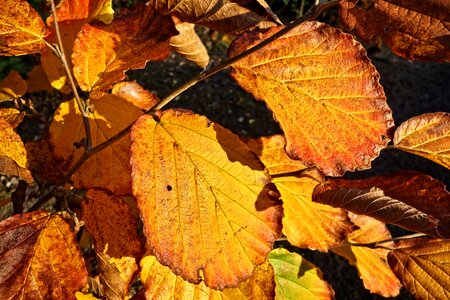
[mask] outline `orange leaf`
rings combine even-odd
[[[237,286],[238,282],[250,277],[255,266],[264,262],[266,256],[281,232],[281,202],[271,200],[270,179],[261,163],[245,144],[229,131],[205,118],[186,111],[168,110],[153,117],[146,115],[141,117],[134,125],[130,136],[132,141],[131,158],[133,193],[137,200],[144,226],[144,233],[147,238],[147,246],[162,264],[169,266],[176,274],[193,283],[199,283],[203,276],[206,285],[216,289]]]
[[[99,187],[107,189],[118,195],[131,194],[131,184],[130,171],[128,166],[130,141],[126,135],[121,140],[90,158],[72,177],[73,183],[76,188],[90,188]],[[90,101],[94,112],[89,116],[90,127],[93,134],[93,146],[100,144],[131,124],[142,114],[141,110],[125,100],[113,95],[108,94],[101,98]],[[50,129],[50,140],[56,159],[64,160],[68,166],[72,164],[83,154],[83,148],[74,148],[74,143],[79,142],[85,137],[82,118],[74,100],[62,103],[55,113]]]
[[[371,249],[366,247],[350,246],[344,246],[333,248],[332,251],[342,256],[348,260],[350,264],[357,267],[360,276],[363,281],[365,287],[372,292],[386,297],[394,297],[399,294],[401,286],[400,282],[391,270],[387,262],[388,250],[379,248],[375,249]],[[390,239],[391,235],[385,225],[381,222],[369,217],[350,213],[351,218],[353,223],[360,228],[352,233],[348,236],[348,241],[355,243],[368,243]],[[388,247],[394,244],[391,242],[389,243],[383,243],[382,245]]]
[[[1,135],[0,144],[0,157],[5,156],[15,161],[20,168],[26,168],[27,160],[26,152],[25,147],[20,137],[14,130],[12,126],[6,121],[2,118],[0,118],[0,131]]]
[[[134,11],[123,15],[115,20],[109,25],[84,25],[75,42],[73,51],[72,60],[74,67],[74,74],[80,87],[85,91],[105,91],[109,89],[116,83],[124,79],[126,70],[144,68],[147,61],[156,61],[166,59],[170,53],[169,44],[169,39],[177,33],[170,17],[162,16],[149,7],[144,8],[139,5]]]
[[[205,26],[220,32],[237,34],[246,30],[257,27],[262,28],[267,28],[281,23],[277,17],[271,10],[267,3],[263,0],[223,0],[219,1],[203,0],[194,1],[186,0],[152,0],[147,3],[164,15],[170,15],[179,18],[180,20]]]
[[[38,65],[34,66],[30,73],[28,75],[26,82],[28,88],[26,92],[31,93],[39,91],[45,91],[49,93],[52,92],[53,88],[50,83],[46,73],[45,72],[41,63]],[[42,55],[41,58],[42,60]]]
[[[52,153],[50,148],[48,139],[44,139],[36,142],[30,142],[25,145],[28,160],[27,167],[32,173],[37,182],[41,183],[44,182],[56,184],[64,175],[63,168],[63,163],[56,161]]]
[[[145,89],[136,82],[134,81],[128,82],[124,81],[114,85],[113,89],[112,89],[111,93],[115,95],[123,98],[132,103],[136,106],[144,110],[147,110],[151,108],[155,105],[160,101],[156,95]]]
[[[97,252],[103,252],[108,244],[108,250],[107,254],[112,257],[119,258],[125,256],[130,256],[139,257],[142,253],[141,242],[138,234],[137,223],[134,217],[131,209],[123,200],[106,190],[100,189],[89,189],[85,196],[86,200],[82,204],[82,218],[86,224],[86,228],[93,237]]]
[[[39,52],[44,45],[44,39],[47,30],[43,21],[39,15],[26,0],[4,0],[2,3],[2,11],[0,15],[0,55],[4,55],[9,56],[30,54]]]
[[[450,169],[450,113],[439,112],[437,113],[430,113],[417,116],[406,121],[399,126],[395,132],[394,139],[394,144],[395,148],[421,156],[433,161],[449,169]]]
[[[388,253],[388,262],[394,272],[408,291],[417,299],[448,299],[450,296],[450,240],[426,239],[412,239],[398,242],[395,250]]]
[[[244,281],[240,282],[236,288],[227,288],[221,291],[208,288],[203,282],[197,285],[192,284],[177,276],[168,268],[160,264],[154,256],[146,256],[140,261],[141,269],[140,276],[145,289],[145,295],[146,299],[206,299],[274,299],[274,295],[275,283],[273,279],[273,271],[271,266],[266,262],[256,268],[252,277]]]
[[[170,43],[171,49],[184,57],[188,60],[193,62],[200,67],[205,68],[208,64],[210,59],[206,48],[201,40],[195,31],[195,25],[193,24],[179,21],[176,24],[176,28],[180,33],[176,36],[175,36],[170,39]]]
[[[13,70],[9,73],[7,77],[6,77],[0,81],[0,102],[5,101],[16,99],[20,97],[27,92],[27,85],[18,72]]]
[[[12,108],[0,108],[0,117],[4,119],[6,121],[14,128],[16,128],[22,121],[25,115],[25,112],[21,112],[16,109]]]
[[[383,90],[378,81],[379,75],[369,60],[363,47],[349,35],[327,25],[316,22],[305,22],[269,45],[233,65],[232,76],[244,88],[257,98],[265,101],[282,127],[287,140],[286,151],[291,158],[300,160],[308,166],[315,165],[328,175],[335,176],[341,175],[347,170],[358,170],[370,168],[370,163],[387,143],[388,130],[393,124],[391,111],[387,105]],[[263,34],[255,31],[242,35],[233,42],[229,50],[229,57],[237,55],[262,40],[273,34],[281,28],[273,28]]]
[[[87,284],[87,273],[81,253],[75,240],[75,236],[67,222],[60,215],[39,211],[10,217],[0,223],[0,263],[1,267],[0,278],[0,295],[5,299],[19,298],[28,299],[72,299],[75,292],[82,289]]]
[[[258,156],[268,169],[271,175],[277,175],[272,181],[276,186],[281,195],[284,210],[283,227],[283,232],[292,245],[303,248],[316,249],[320,251],[326,252],[330,247],[339,245],[344,238],[352,231],[353,227],[349,220],[345,211],[328,206],[312,202],[312,194],[315,187],[319,182],[321,178],[314,175],[314,170],[306,171],[304,166],[298,161],[292,160],[287,156],[284,150],[285,141],[282,135],[275,135],[270,137],[265,137],[251,140],[247,142],[250,147]],[[291,172],[303,170],[296,175]]]
[[[106,299],[117,300],[127,299],[129,286],[134,274],[138,269],[135,258],[133,257],[112,258],[106,254],[106,248],[104,253],[96,251],[100,274],[100,281],[104,289]]]
[[[369,6],[364,8],[356,6],[355,0],[341,0],[340,19],[348,29],[353,31],[362,39],[366,41],[374,40],[380,38],[391,48],[393,52],[400,56],[410,59],[426,61],[450,61],[450,41],[448,37],[450,34],[450,27],[447,25],[450,18],[450,1],[444,0],[371,0]]]

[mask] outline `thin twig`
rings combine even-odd
[[[89,120],[89,113],[85,104],[81,99],[78,93],[76,85],[72,75],[72,72],[69,66],[65,52],[59,28],[54,0],[50,0],[55,29],[58,42],[59,49],[52,49],[52,51],[59,53],[59,57],[63,65],[68,78],[78,106],[82,116],[86,135],[85,146],[86,150],[92,149],[92,141]]]
[[[151,114],[162,108],[179,95],[194,85],[219,72],[226,69],[236,62],[244,58],[266,46],[270,43],[286,34],[302,23],[308,20],[314,19],[320,15],[324,11],[338,4],[339,0],[334,0],[313,7],[301,17],[297,19],[270,37],[238,55],[228,59],[216,66],[201,73],[175,90],[167,96],[155,106],[145,112],[145,114]],[[79,159],[71,168],[61,181],[60,184],[66,183],[71,177],[84,163],[87,159],[103,150],[119,140],[126,135],[132,129],[133,124],[130,125],[115,135],[104,142],[91,149],[87,149]]]
[[[351,246],[364,247],[373,249],[378,248],[388,248],[381,245],[382,244],[395,241],[411,239],[421,237],[425,237],[429,235],[422,233],[415,233],[413,234],[407,235],[393,238],[369,243],[356,243],[348,241],[348,245]]]

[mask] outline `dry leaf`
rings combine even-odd
[[[49,93],[53,91],[53,88],[50,83],[46,73],[45,72],[43,68],[42,64],[40,64],[33,67],[33,68],[28,75],[26,82],[28,89],[27,87],[27,92],[30,93],[41,91],[45,91],[45,92]]]
[[[13,70],[4,78],[0,82],[0,102],[5,101],[16,99],[20,97],[27,92],[27,85],[20,75],[17,71]]]
[[[349,170],[358,170],[370,168],[370,163],[387,143],[388,130],[393,124],[391,111],[387,104],[383,89],[379,83],[379,75],[369,60],[363,47],[349,35],[327,25],[316,22],[305,22],[274,42],[234,64],[232,71],[233,78],[246,90],[251,93],[258,99],[265,101],[283,130],[287,141],[286,151],[291,158],[300,160],[307,166],[315,165],[327,175],[338,176]],[[278,27],[263,33],[255,31],[242,35],[233,42],[229,49],[229,56],[232,57],[244,51],[258,42],[267,38],[282,28]]]
[[[199,283],[203,277],[207,286],[217,289],[235,286],[241,281],[251,276],[254,266],[262,263],[281,232],[281,203],[270,198],[270,178],[261,163],[245,144],[229,131],[205,118],[186,111],[169,110],[154,116],[142,116],[134,125],[130,136],[132,140],[131,157],[133,193],[137,200],[144,226],[144,233],[147,238],[147,246],[163,265],[169,266],[174,273],[193,283]]]
[[[16,109],[12,108],[0,108],[0,117],[4,119],[6,121],[14,128],[16,128],[22,121],[25,115],[25,112],[21,112]]]
[[[27,162],[27,157],[25,147],[19,135],[15,132],[13,127],[5,120],[2,118],[0,118],[0,131],[1,135],[0,144],[0,157],[6,156],[14,161],[18,166],[22,168],[26,168]]]
[[[27,167],[32,173],[37,182],[44,182],[51,183],[55,184],[63,178],[64,174],[64,163],[56,160],[51,152],[48,139],[43,139],[40,141],[27,143],[25,146],[27,153]]]
[[[124,81],[114,85],[112,89],[111,93],[115,95],[123,98],[132,103],[136,106],[144,110],[148,110],[158,103],[160,100],[155,94],[145,89],[141,86],[135,81]]]

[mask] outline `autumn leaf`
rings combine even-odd
[[[320,270],[308,261],[298,254],[282,248],[272,250],[269,254],[268,259],[274,270],[276,286],[276,299],[334,299],[334,292],[332,288],[327,282],[323,280],[322,273]]]
[[[138,269],[135,257],[128,257],[112,258],[106,253],[107,249],[106,248],[104,253],[97,251],[97,258],[100,274],[100,281],[104,289],[106,299],[119,300],[125,299],[128,294],[128,289],[134,274]]]
[[[130,141],[126,135],[116,143],[88,159],[84,165],[76,172],[72,178],[74,186],[79,189],[99,187],[107,189],[118,195],[131,194],[131,184],[130,171],[128,166]],[[125,100],[113,95],[107,94],[99,99],[91,100],[93,112],[89,118],[93,144],[95,146],[103,142],[131,124],[142,114],[141,110]],[[82,141],[85,137],[82,119],[74,99],[67,102],[63,102],[56,111],[50,127],[49,139],[56,159],[65,161],[67,165],[71,165],[83,154],[84,148],[74,148],[74,143]]]
[[[33,176],[38,183],[57,183],[64,175],[63,169],[64,163],[56,160],[50,148],[48,139],[43,139],[39,141],[26,143],[25,146],[27,153],[27,168],[32,172]]]
[[[169,39],[177,33],[171,18],[159,14],[150,7],[137,6],[132,12],[126,13],[117,18],[109,25],[91,25],[87,24],[83,26],[75,41],[72,58],[74,75],[81,89],[85,91],[95,91],[99,92],[109,90],[115,83],[124,79],[126,70],[143,68],[148,61],[156,61],[166,59],[170,52]]]
[[[21,112],[16,109],[12,108],[0,108],[0,117],[4,119],[6,121],[14,128],[16,128],[22,121],[25,115],[25,112]]]
[[[415,239],[399,241],[396,245],[395,249],[388,254],[388,262],[393,271],[398,277],[407,290],[417,299],[448,299],[450,296],[450,240],[428,239]]]
[[[450,169],[450,113],[439,112],[435,113],[430,113],[417,116],[410,119],[401,124],[396,130],[394,136],[394,147],[401,150],[424,157]]]
[[[152,0],[147,3],[163,15],[169,15],[174,16],[185,22],[198,24],[225,33],[238,34],[248,29],[257,27],[262,28],[267,28],[281,23],[277,17],[271,10],[268,4],[263,0],[228,0],[220,1],[202,0],[198,1],[186,0],[166,0],[162,1]]]
[[[140,277],[144,286],[146,299],[204,299],[268,299],[274,299],[275,289],[275,283],[273,279],[273,270],[268,261],[255,268],[255,271],[252,277],[244,281],[240,282],[238,286],[234,288],[227,288],[222,291],[211,289],[202,282],[197,285],[187,282],[181,277],[176,275],[167,267],[160,264],[154,256],[146,256],[140,261],[141,268]]]
[[[360,277],[363,281],[364,287],[374,293],[387,297],[394,297],[399,294],[401,286],[400,282],[391,270],[387,262],[387,257],[389,250],[380,248],[374,249],[365,247],[351,246],[352,244],[334,248],[333,247],[332,251],[346,258],[352,266],[356,266]],[[350,243],[369,243],[391,239],[390,233],[383,223],[370,217],[349,213],[350,217],[353,223],[359,227],[359,229],[349,234],[347,238]],[[393,246],[392,242],[381,244],[386,247]]]
[[[124,81],[116,84],[113,86],[111,93],[115,95],[123,98],[128,101],[132,103],[136,106],[144,110],[147,110],[151,108],[155,105],[160,101],[158,97],[153,93],[145,89],[135,81]]]
[[[80,292],[76,292],[75,295],[76,299],[79,300],[99,300],[99,298],[97,298],[91,294],[84,294]]]
[[[30,93],[41,91],[44,91],[48,93],[52,92],[53,88],[50,83],[46,74],[42,66],[42,64],[37,64],[39,65],[34,66],[32,70],[28,73],[28,77],[26,81],[27,87],[27,92]]]
[[[19,135],[15,132],[13,128],[7,121],[0,117],[0,131],[1,135],[0,144],[0,158],[5,156],[13,160],[18,166],[22,168],[26,168],[27,160],[25,147]]]
[[[270,178],[259,160],[239,138],[224,128],[202,117],[186,111],[169,110],[154,116],[142,116],[134,125],[130,136],[132,141],[131,158],[133,193],[137,200],[144,226],[144,233],[147,238],[147,247],[163,265],[169,266],[174,273],[193,283],[199,283],[203,278],[206,285],[216,289],[237,286],[238,282],[250,277],[255,265],[263,263],[274,242],[281,232],[281,203],[271,199]]]
[[[440,61],[438,62],[450,61],[450,28],[448,24],[450,16],[450,1],[444,0],[371,0],[366,7],[357,6],[355,0],[341,0],[340,4],[341,8],[339,14],[342,23],[350,30],[363,40],[368,41],[380,39],[398,55],[409,59],[425,61]]]
[[[5,101],[13,100],[18,98],[25,94],[27,90],[27,85],[18,72],[13,70],[4,78],[0,82],[0,102]]]
[[[103,252],[108,244],[108,251],[107,253],[110,257],[119,258],[127,256],[130,257],[139,257],[142,253],[141,242],[138,233],[137,223],[134,217],[131,209],[123,200],[106,190],[100,189],[90,189],[86,194],[86,199],[82,204],[82,220],[86,223],[86,228],[93,237],[96,248],[98,252]]]
[[[44,45],[44,38],[47,34],[47,30],[44,22],[39,15],[26,0],[4,0],[2,3],[2,12],[0,15],[0,55],[10,56],[31,54],[39,52]]]
[[[327,25],[316,22],[305,22],[274,42],[234,64],[232,70],[232,77],[246,90],[251,93],[258,99],[265,101],[283,130],[287,141],[286,151],[291,158],[299,160],[307,166],[316,166],[327,175],[339,176],[348,170],[358,170],[370,168],[370,163],[387,143],[388,130],[393,124],[391,111],[387,105],[383,90],[379,82],[379,75],[369,60],[363,47],[349,35]],[[282,28],[278,27],[263,33],[256,31],[245,34],[234,40],[229,49],[229,56],[233,57],[249,48],[259,41],[264,40]]]
[[[370,189],[349,189],[341,188],[328,190],[323,186],[318,186],[314,192],[313,198],[315,202],[326,204],[353,212],[359,214],[370,216],[382,222],[396,225],[412,231],[422,232],[437,237],[448,234],[448,229],[444,228],[440,230],[441,225],[445,227],[449,224],[448,220],[440,224],[440,220],[434,216],[425,213],[415,208],[396,199],[386,196],[382,190],[375,187]]]
[[[175,24],[179,34],[174,36],[170,39],[170,46],[173,51],[183,56],[188,60],[193,62],[201,68],[205,68],[208,64],[210,59],[206,48],[201,40],[195,31],[195,25],[191,23],[182,22],[174,18]]]
[[[30,299],[42,299],[46,298],[59,299],[72,299],[75,292],[80,290],[87,284],[87,273],[81,253],[75,240],[75,235],[68,224],[61,215],[40,211],[18,215],[14,215],[0,223],[0,263],[1,267],[0,278],[0,294],[5,299],[19,298]]]
[[[323,179],[315,174],[315,170],[306,170],[304,166],[298,161],[290,159],[284,151],[285,141],[282,135],[276,135],[269,137],[264,137],[247,141],[252,151],[256,153],[261,160],[268,169],[271,175],[277,175],[271,180],[276,186],[281,195],[283,203],[284,214],[283,223],[283,232],[291,244],[298,247],[312,249],[327,252],[330,247],[339,245],[344,238],[353,230],[352,225],[347,217],[347,213],[343,210],[334,208],[327,205],[320,204],[312,202],[312,194],[316,185]]]

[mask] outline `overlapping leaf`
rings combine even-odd
[[[398,242],[395,250],[388,253],[388,262],[394,272],[408,291],[418,299],[446,299],[450,298],[450,241],[448,240],[412,239],[414,240],[405,240]]]
[[[394,139],[394,144],[395,148],[424,157],[444,166],[448,169],[450,169],[450,113],[439,112],[420,115],[412,118],[406,121],[399,126],[395,132]]]
[[[237,34],[245,30],[256,27],[263,28],[267,28],[275,25],[280,22],[268,5],[264,0],[226,0],[222,1],[216,0],[202,0],[198,1],[188,0],[164,0],[162,1],[152,0],[147,3],[164,15],[169,15],[174,16],[184,21],[205,26],[220,32]]]
[[[32,173],[37,182],[58,183],[64,175],[64,162],[56,160],[50,148],[48,139],[43,139],[36,142],[28,142],[25,146],[27,153],[27,167]]]
[[[0,117],[0,157],[6,157],[12,159],[18,166],[22,168],[26,168],[27,160],[25,147],[19,135],[15,132],[13,128],[7,121]]]
[[[170,17],[160,15],[149,6],[145,7],[138,6],[134,11],[117,18],[109,25],[84,25],[74,44],[72,60],[74,67],[74,74],[80,87],[85,91],[105,91],[109,89],[117,82],[121,81],[125,76],[125,70],[143,68],[148,61],[164,60],[170,54],[169,39],[177,33]]]
[[[44,46],[44,37],[46,36],[47,30],[44,22],[39,15],[26,0],[4,0],[2,3],[2,12],[0,15],[0,55],[6,55],[10,56],[15,55],[22,55],[36,53]]]
[[[107,191],[102,189],[90,189],[86,194],[86,200],[82,205],[82,218],[86,225],[86,228],[93,237],[97,252],[103,252],[108,244],[107,256],[119,258],[126,256],[133,257],[138,257],[142,254],[141,243],[137,230],[137,223],[130,208],[123,200]]]
[[[45,91],[49,93],[53,90],[53,88],[50,83],[48,77],[43,68],[42,64],[40,64],[33,67],[33,68],[28,75],[28,77],[26,81],[27,87],[27,93],[31,93],[39,91]]]
[[[323,280],[321,271],[316,267],[298,254],[294,253],[282,248],[278,248],[269,253],[268,259],[274,270],[276,286],[276,299],[334,299],[334,292],[332,288],[327,282]]]
[[[4,119],[6,121],[14,128],[16,128],[22,121],[25,115],[25,113],[13,108],[1,108],[0,111],[0,117]]]
[[[90,188],[99,187],[107,189],[118,195],[131,194],[131,184],[130,171],[128,166],[130,141],[126,135],[119,141],[89,159],[72,177],[73,183],[76,188]],[[93,142],[93,146],[100,144],[134,122],[142,113],[140,109],[120,97],[108,94],[101,98],[91,101],[93,111],[89,119]],[[75,148],[74,143],[81,142],[85,137],[82,118],[74,100],[62,103],[55,113],[50,129],[50,143],[56,158],[65,161],[67,165],[72,165],[83,153],[83,148]]]
[[[379,75],[369,60],[363,47],[350,36],[324,24],[316,22],[305,22],[269,45],[233,65],[232,75],[242,87],[251,93],[258,99],[265,101],[284,131],[287,142],[286,151],[290,157],[301,160],[305,164],[309,166],[315,165],[328,175],[335,176],[342,175],[346,170],[365,169],[370,167],[370,161],[376,157],[387,142],[388,129],[393,125],[391,111],[387,105],[383,90],[378,80]],[[260,41],[270,36],[281,28],[274,28],[264,33],[252,32],[243,35],[234,41],[230,47],[229,56],[235,56]]]
[[[273,277],[273,269],[267,261],[256,268],[252,277],[244,281],[240,282],[238,286],[234,288],[227,288],[222,291],[211,289],[202,282],[197,285],[192,284],[177,276],[168,268],[160,264],[154,256],[146,256],[141,261],[141,271],[140,276],[145,289],[145,295],[146,299],[167,299],[171,298],[180,299],[212,300],[227,299],[231,300],[238,299],[274,299],[275,289],[275,283]]]
[[[353,31],[362,39],[368,41],[380,38],[386,44],[398,55],[409,59],[429,61],[450,61],[450,27],[449,23],[450,17],[450,2],[446,0],[378,0],[364,1],[366,5],[362,7],[358,7],[355,0],[341,0],[340,19],[348,29]]]
[[[147,110],[151,108],[155,105],[160,101],[156,95],[145,89],[135,81],[124,81],[119,83],[115,84],[111,92],[111,93],[115,95],[123,98],[128,101],[132,103],[136,106],[144,110]]]
[[[357,267],[359,274],[363,281],[365,287],[373,293],[379,294],[385,297],[393,297],[399,295],[401,284],[390,268],[387,262],[387,257],[389,250],[379,248],[375,249],[371,249],[366,247],[351,246],[334,247],[332,251],[346,258],[350,264]],[[386,240],[391,238],[390,232],[383,223],[369,217],[361,215],[350,214],[353,223],[360,228],[352,233],[348,236],[348,241],[354,243],[368,243]],[[392,242],[381,244],[386,247],[393,246]]]
[[[87,273],[82,256],[75,240],[75,236],[67,222],[59,215],[53,215],[47,212],[34,212],[20,215],[16,215],[5,220],[0,223],[0,295],[5,299],[15,298],[34,299],[52,298],[57,299],[71,299],[75,293],[87,284]]]
[[[185,111],[169,110],[154,117],[142,116],[134,125],[131,134],[132,144],[131,155],[133,193],[137,200],[144,226],[148,247],[161,263],[168,266],[178,275],[193,283],[199,283],[203,277],[207,286],[219,289],[234,286],[251,275],[255,265],[263,263],[275,240],[281,233],[281,202],[271,200],[270,179],[261,163],[245,144],[229,131],[203,117]]]
[[[19,98],[21,96],[26,93],[27,89],[27,85],[20,75],[17,71],[12,71],[4,78],[0,82],[0,101],[7,101]]]
[[[314,170],[308,171],[305,168],[300,162],[290,159],[286,154],[284,150],[285,142],[283,136],[279,135],[275,135],[270,137],[250,140],[248,144],[261,160],[268,169],[270,174],[273,175],[279,174],[272,181],[276,186],[281,195],[284,210],[283,227],[283,232],[286,236],[292,245],[303,248],[316,249],[320,251],[327,252],[330,247],[339,245],[346,235],[352,231],[352,225],[347,217],[347,213],[340,209],[312,202],[312,194],[316,186],[321,180],[320,176],[315,176]],[[292,174],[294,171],[302,171],[297,174]],[[284,177],[280,174],[286,174]]]

